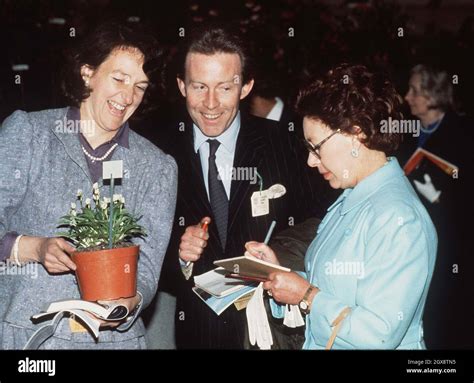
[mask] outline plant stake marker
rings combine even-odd
[[[109,248],[112,249],[113,213],[113,204],[114,186],[114,182],[115,178],[123,178],[123,160],[116,160],[114,161],[104,161],[103,164],[103,177],[102,175],[103,180],[110,179],[110,203],[109,226]]]

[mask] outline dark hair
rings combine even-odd
[[[403,101],[389,80],[380,73],[372,73],[364,66],[343,64],[331,70],[323,77],[311,83],[300,92],[296,104],[296,109],[302,116],[319,120],[333,130],[339,129],[348,134],[356,134],[353,126],[359,126],[366,137],[363,142],[369,149],[382,151],[387,154],[396,150],[401,140],[401,134],[391,132],[381,133],[381,122],[388,119],[399,120],[403,117],[400,111]]]
[[[180,78],[184,79],[186,57],[190,53],[198,53],[206,55],[212,55],[218,53],[238,54],[240,58],[242,73],[242,84],[246,84],[253,79],[253,67],[248,52],[248,47],[243,38],[242,34],[238,32],[236,28],[232,27],[224,27],[218,24],[215,24],[210,26],[198,28],[192,31],[189,40],[181,51],[180,60],[180,67],[182,72],[177,74]]]
[[[429,105],[429,109],[439,109],[445,112],[453,108],[454,103],[453,98],[453,85],[447,72],[430,66],[419,64],[412,68],[410,72],[411,76],[416,75],[420,75],[420,87],[424,95],[428,97],[431,97],[434,103]]]
[[[158,91],[162,94],[164,87],[164,64],[162,52],[158,47],[156,41],[152,35],[140,29],[127,26],[113,22],[105,22],[92,31],[75,47],[66,56],[67,65],[63,75],[62,89],[65,96],[73,106],[79,107],[82,102],[89,97],[91,90],[85,86],[81,73],[81,67],[86,64],[95,70],[104,62],[115,49],[138,49],[144,57],[143,69],[150,82],[140,107],[142,113],[146,110],[152,109],[149,100],[153,92]]]

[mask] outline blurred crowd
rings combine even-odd
[[[464,21],[457,26],[449,28],[436,22],[428,22],[421,26],[404,2],[403,6],[392,1],[350,1],[272,0],[214,1],[178,0],[162,3],[152,1],[94,0],[57,1],[52,0],[30,1],[1,0],[0,5],[0,37],[4,52],[0,59],[0,116],[2,120],[15,109],[36,110],[65,105],[60,86],[63,57],[69,46],[89,28],[108,18],[115,18],[127,23],[145,23],[158,38],[167,54],[169,85],[161,111],[169,111],[179,97],[175,83],[176,66],[175,62],[177,47],[187,31],[194,26],[215,21],[237,23],[246,34],[256,57],[256,85],[253,95],[265,97],[279,97],[285,101],[292,101],[298,88],[308,80],[308,73],[318,74],[341,62],[361,63],[375,69],[380,68],[389,73],[401,94],[406,93],[410,67],[420,63],[425,63],[445,70],[459,79],[455,87],[455,100],[459,113],[471,112],[473,103],[468,86],[472,81],[470,52],[474,49],[473,28],[473,17],[467,13]],[[443,2],[427,2],[424,8],[429,16],[433,7],[442,6]]]

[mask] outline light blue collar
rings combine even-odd
[[[395,157],[387,157],[388,160],[386,164],[360,182],[352,189],[346,189],[340,198],[344,198],[343,204],[341,210],[341,215],[343,215],[358,205],[362,203],[374,193],[382,186],[397,177],[400,177],[404,175],[403,171],[400,167],[398,161]]]
[[[216,137],[209,137],[204,134],[195,124],[193,124],[194,142],[194,149],[197,154],[202,144],[206,142],[209,138],[214,139],[218,139],[222,146],[230,153],[234,153],[237,139],[240,129],[241,120],[240,116],[240,112],[238,112],[232,123],[229,128],[225,130],[222,134]]]

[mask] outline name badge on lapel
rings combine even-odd
[[[254,217],[256,217],[269,214],[269,200],[279,198],[285,194],[286,194],[286,189],[283,185],[279,184],[275,184],[266,190],[258,191],[253,193],[251,197],[252,215]]]
[[[251,197],[252,215],[254,217],[262,216],[265,215],[269,214],[269,199],[267,194],[267,190],[263,191],[254,192]]]

